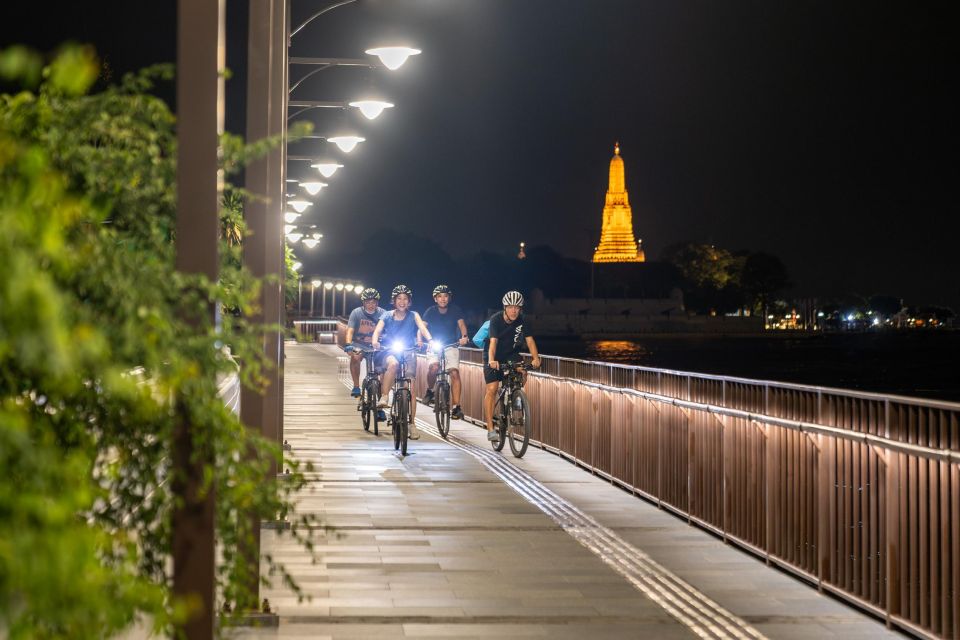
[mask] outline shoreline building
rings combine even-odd
[[[619,142],[616,142],[614,151],[614,155],[610,162],[608,190],[606,194],[600,242],[595,251],[592,262],[597,263],[636,263],[645,262],[645,255],[639,240],[633,235],[632,213],[625,184],[624,162],[620,154]]]

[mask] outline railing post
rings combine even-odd
[[[224,0],[179,0],[177,34],[177,166],[176,269],[183,273],[205,276],[211,282],[217,282],[219,261],[218,245],[220,204],[223,177],[220,167],[220,136],[223,131],[224,107],[225,28]],[[214,452],[209,443],[198,449],[207,439],[196,437],[196,428],[187,423],[182,410],[174,431],[171,484],[175,504],[172,519],[173,595],[178,602],[192,602],[187,617],[175,627],[176,634],[188,640],[208,640],[214,637],[215,600],[215,485],[207,485],[205,479],[214,462]],[[212,305],[207,319],[190,317],[198,326],[216,322],[216,307]]]

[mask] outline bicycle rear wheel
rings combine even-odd
[[[528,446],[530,434],[530,411],[527,399],[523,391],[517,391],[512,399],[510,408],[508,412],[508,432],[511,451],[515,457],[520,458],[525,454]]]
[[[449,385],[445,382],[439,382],[436,386],[434,394],[434,410],[438,431],[445,440],[449,432],[451,416],[450,411],[450,390]]]

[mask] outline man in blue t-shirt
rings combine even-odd
[[[467,330],[462,311],[458,306],[450,304],[452,292],[449,286],[441,284],[436,286],[433,291],[433,297],[436,304],[425,311],[423,320],[436,340],[444,346],[456,343],[460,346],[447,347],[444,351],[445,361],[451,384],[451,418],[462,419],[463,413],[460,406],[461,384],[459,373],[459,347],[468,343]],[[431,350],[428,356],[429,367],[428,371],[427,388],[423,400],[429,405],[433,400],[433,389],[439,371],[439,356]]]
[[[376,289],[367,288],[360,294],[361,306],[352,311],[349,317],[347,329],[345,350],[350,351],[350,370],[354,385],[350,396],[359,397],[361,393],[359,385],[360,363],[363,358],[363,351],[352,348],[356,346],[372,348],[372,337],[377,324],[385,312],[379,305],[380,294]]]

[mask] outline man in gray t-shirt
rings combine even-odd
[[[359,385],[360,363],[363,358],[363,352],[352,348],[356,346],[371,347],[373,332],[385,310],[379,307],[380,294],[376,289],[368,288],[361,293],[361,306],[353,310],[350,315],[347,328],[345,349],[350,352],[350,370],[354,386],[351,392],[352,397],[359,397],[361,392]]]

